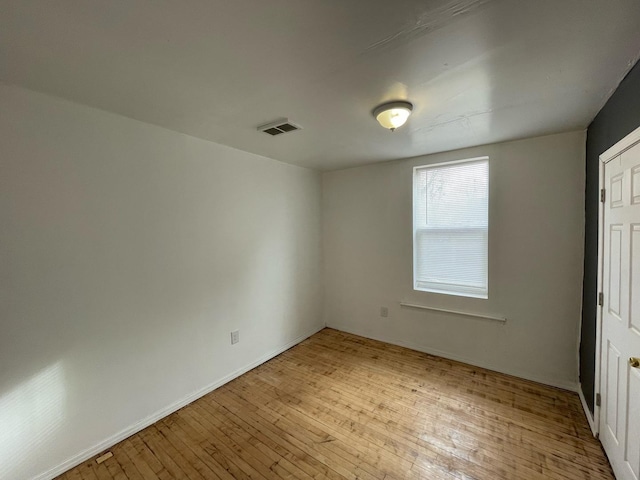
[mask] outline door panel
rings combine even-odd
[[[625,459],[633,475],[634,480],[640,479],[640,427],[640,402],[637,401],[640,399],[640,370],[636,368],[632,368],[628,365],[629,375],[629,384],[627,401],[628,405],[627,441],[626,448]]]
[[[624,176],[622,173],[612,177],[610,182],[611,202],[611,208],[619,208],[623,206],[623,182]]]
[[[631,203],[636,204],[640,203],[640,166],[636,166],[631,170],[632,174],[631,181],[632,181],[632,185],[631,189],[632,193]]]
[[[606,422],[613,439],[618,445],[618,421],[619,401],[620,357],[620,352],[608,341],[607,369],[606,370],[607,385],[606,394],[607,399],[606,412]]]
[[[631,259],[630,263],[631,267],[630,290],[630,327],[636,335],[640,335],[640,224],[633,224],[631,227]]]
[[[621,263],[622,237],[623,225],[615,224],[610,226],[610,255],[609,253],[610,263],[609,292],[608,298],[609,312],[615,315],[619,320],[620,316],[620,303]]]
[[[620,395],[620,351],[609,342],[609,348],[607,348],[607,388],[606,392],[607,398],[607,411],[606,420],[612,437],[616,444],[618,443],[618,407]]]

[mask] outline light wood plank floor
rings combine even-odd
[[[68,480],[94,480],[275,478],[298,479],[451,479],[568,480],[613,479],[612,472],[598,442],[592,436],[576,394],[330,329],[326,329],[293,348],[113,447],[114,456],[99,465],[92,459],[59,477]]]

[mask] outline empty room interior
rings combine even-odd
[[[393,480],[640,480],[640,65],[640,3],[636,0],[274,0],[200,1],[0,0],[0,480],[332,479]]]

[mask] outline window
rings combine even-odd
[[[414,190],[413,207],[413,217],[414,290],[481,298],[488,298],[488,157],[483,157],[448,163],[415,167],[413,181]]]

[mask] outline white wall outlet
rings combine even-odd
[[[380,310],[380,316],[385,318],[388,317],[388,308],[386,307],[381,307]]]
[[[235,344],[239,342],[239,330],[236,330],[231,332],[231,344]]]

